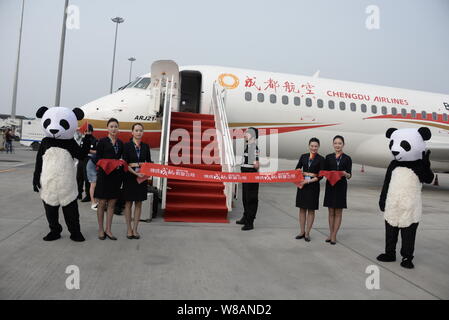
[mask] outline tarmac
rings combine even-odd
[[[64,229],[61,240],[46,243],[41,239],[49,232],[40,196],[32,190],[35,151],[16,145],[15,154],[0,153],[0,299],[259,299],[405,299],[449,299],[449,174],[438,174],[440,186],[427,185],[423,186],[423,218],[418,229],[415,252],[415,270],[401,268],[398,242],[398,261],[391,263],[379,263],[375,257],[383,252],[385,237],[383,217],[378,208],[378,200],[386,169],[366,167],[363,173],[360,165],[354,165],[348,191],[348,209],[344,211],[342,225],[335,245],[324,243],[328,233],[327,208],[319,207],[311,235],[311,243],[294,239],[299,232],[298,210],[295,206],[296,187],[292,184],[260,184],[259,207],[254,230],[243,232],[235,222],[242,214],[242,200],[236,201],[234,209],[229,214],[230,224],[166,223],[160,215],[150,223],[142,222],[139,227],[141,240],[127,240],[124,216],[114,216],[113,232],[119,241],[98,240],[96,215],[88,203],[79,203],[81,226],[86,242],[80,243],[71,242],[61,213],[60,221]],[[68,266],[76,266],[79,271],[79,289],[68,289],[66,283],[73,273],[66,273]],[[293,169],[297,161],[281,160],[280,170]],[[321,186],[321,205],[324,195],[324,182]]]

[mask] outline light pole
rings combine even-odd
[[[118,26],[119,24],[124,22],[124,19],[120,17],[116,17],[111,19],[114,23],[116,23],[115,39],[114,44],[113,56],[112,71],[111,78],[110,93],[112,93],[113,87],[114,70],[115,64],[115,60],[116,46],[117,40]]]
[[[65,44],[66,28],[67,12],[68,4],[69,0],[65,0],[64,11],[62,29],[60,48],[59,61],[58,69],[57,84],[55,102],[55,106],[60,106],[61,85],[62,79],[62,72],[63,66],[64,52]]]
[[[25,0],[22,0],[21,20],[20,25],[19,40],[17,58],[16,69],[14,82],[12,103],[11,116],[12,119],[15,119],[16,113],[17,90],[18,82],[19,65],[20,57],[21,44],[23,21]]]
[[[134,57],[130,57],[128,60],[130,61],[130,69],[129,78],[129,82],[131,82],[132,68],[132,64],[136,59]]]

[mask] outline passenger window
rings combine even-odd
[[[282,103],[285,105],[287,105],[289,101],[289,100],[288,96],[284,95],[282,97]]]
[[[298,97],[294,97],[294,105],[299,106],[300,104],[300,98]]]
[[[416,110],[412,109],[411,112],[411,116],[412,118],[416,118],[417,115]]]
[[[345,110],[346,105],[344,104],[346,103],[341,101],[339,104],[340,110],[343,110],[341,111]]]
[[[250,92],[245,92],[245,100],[247,101],[251,101],[252,99],[252,93]]]
[[[259,93],[258,92],[257,97],[258,102],[263,103],[264,101],[264,95],[263,93]]]
[[[443,116],[443,121],[448,122],[448,114],[444,113]]]
[[[377,106],[376,105],[372,105],[371,110],[371,111],[373,114],[377,114]]]
[[[427,118],[427,114],[426,111],[422,111],[421,113],[422,119],[426,119]]]
[[[311,107],[312,106],[312,102],[311,98],[306,98],[306,106]]]
[[[438,118],[437,113],[435,112],[432,113],[432,118],[433,120],[437,120]]]
[[[329,110],[330,109],[334,109],[335,107],[334,101],[333,100],[329,100],[328,103]]]
[[[319,108],[323,108],[323,100],[322,99],[318,99],[317,102],[318,109]]]
[[[392,109],[392,113],[393,115],[397,115],[397,108],[393,107]]]
[[[351,111],[355,112],[356,110],[356,104],[355,103],[351,103],[350,106]]]
[[[381,110],[383,115],[386,115],[388,113],[387,108],[388,107],[382,106]]]
[[[407,110],[405,109],[401,109],[401,113],[403,117],[406,117],[407,115]]]
[[[277,96],[275,94],[271,94],[270,97],[270,102],[274,104],[275,104],[277,100]]]
[[[366,104],[362,104],[361,106],[361,110],[364,114],[365,113],[367,112],[367,108]]]

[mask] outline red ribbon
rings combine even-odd
[[[333,186],[344,176],[345,176],[345,172],[343,171],[330,171],[323,170],[319,171],[319,176],[322,177],[326,177],[330,184]]]
[[[217,182],[230,182],[253,183],[278,183],[291,182],[297,185],[304,179],[301,169],[294,170],[262,173],[257,172],[253,173],[226,172],[203,170],[181,167],[149,163],[142,164],[140,172],[148,176],[154,176],[172,179]]]
[[[100,159],[97,163],[97,168],[100,167],[102,168],[104,172],[108,175],[113,171],[118,168],[118,167],[123,166],[124,173],[128,171],[128,165],[124,160],[110,159]]]

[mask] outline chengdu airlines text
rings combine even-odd
[[[271,311],[272,308],[271,305],[265,304],[225,304],[217,306],[189,306],[185,303],[183,306],[179,306],[177,312],[178,315],[191,316],[195,315],[197,316],[201,316],[205,318],[221,316],[251,315],[267,316],[272,314]]]

